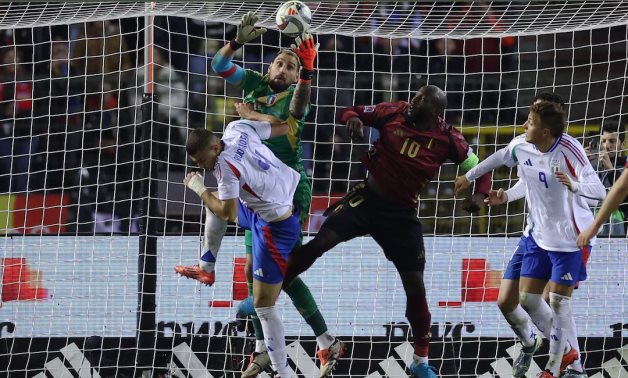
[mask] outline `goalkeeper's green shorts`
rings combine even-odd
[[[302,226],[309,215],[311,204],[312,194],[310,181],[304,172],[301,172],[301,177],[295,192],[293,202],[296,208],[299,212],[299,221]],[[245,239],[246,253],[248,254],[252,253],[252,234],[250,230],[245,230]],[[298,243],[301,244],[302,238],[302,234]]]

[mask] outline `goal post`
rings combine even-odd
[[[239,51],[233,61],[247,69],[265,72],[277,51],[294,41],[278,32],[274,20],[281,1],[211,2],[41,2],[0,4],[0,377],[126,377],[142,375],[181,377],[238,376],[252,349],[251,325],[237,317],[238,304],[246,297],[243,230],[230,225],[216,268],[216,284],[210,288],[175,275],[173,266],[194,264],[199,257],[204,211],[198,199],[181,182],[193,165],[184,152],[188,131],[204,127],[219,133],[236,117],[234,105],[243,95],[211,70],[210,61],[218,49],[235,36],[235,27],[244,13],[254,11],[268,32]],[[409,99],[421,85],[433,84],[445,89],[449,100],[444,119],[460,130],[482,160],[521,133],[533,95],[552,90],[566,100],[569,122],[567,132],[595,151],[605,128],[626,122],[626,78],[628,74],[628,2],[594,0],[590,1],[394,2],[307,2],[313,13],[311,30],[320,45],[312,91],[312,109],[302,134],[304,167],[313,184],[312,208],[303,229],[308,237],[315,234],[324,220],[323,210],[366,176],[359,158],[379,136],[371,129],[362,141],[353,143],[334,117],[343,106]],[[495,304],[501,276],[524,226],[526,210],[522,200],[470,216],[453,195],[453,179],[460,173],[455,165],[446,163],[420,196],[418,214],[424,228],[427,258],[425,280],[432,319],[430,359],[440,376],[509,377],[518,348],[514,335]],[[336,246],[303,275],[332,333],[347,343],[350,351],[333,374],[349,377],[407,376],[412,350],[403,289],[394,268],[369,236]],[[584,365],[590,377],[628,376],[628,322],[626,318],[627,237],[625,231],[600,237],[588,263],[589,277],[574,294],[574,308]],[[290,365],[297,376],[317,376],[314,335],[287,297],[281,294],[278,304],[286,330]],[[502,167],[493,176],[493,188],[508,188],[517,181],[516,172]],[[532,374],[548,361],[547,342],[533,362]],[[627,154],[624,146],[611,159],[616,166]],[[210,174],[206,173],[206,185],[215,187]],[[624,226],[616,220],[607,227]]]

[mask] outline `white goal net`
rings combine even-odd
[[[213,55],[232,38],[242,15],[253,10],[269,32],[239,50],[233,62],[264,74],[276,53],[294,41],[276,30],[275,14],[282,2],[122,2],[17,2],[0,4],[0,377],[204,377],[239,376],[254,345],[251,324],[237,315],[238,305],[248,296],[244,268],[244,231],[230,225],[216,267],[216,283],[211,288],[175,275],[173,266],[198,262],[204,214],[199,199],[181,183],[186,173],[195,167],[185,154],[186,135],[195,127],[220,132],[237,116],[234,106],[244,95],[210,69]],[[334,117],[342,107],[408,100],[421,85],[435,84],[447,92],[446,121],[459,129],[482,160],[520,134],[534,95],[552,91],[563,97],[570,121],[567,131],[591,151],[591,162],[609,187],[626,160],[625,130],[628,65],[628,1],[590,1],[360,2],[307,2],[313,14],[311,31],[320,45],[312,88],[312,108],[302,133],[303,166],[312,184],[312,206],[304,228],[306,238],[318,232],[326,208],[366,175],[359,159],[379,135],[369,131],[362,142],[353,143]],[[469,216],[452,193],[457,166],[447,163],[420,196],[418,214],[424,229],[427,258],[425,281],[432,320],[430,360],[440,376],[509,377],[520,345],[496,305],[500,279],[525,225],[526,208],[522,200]],[[405,315],[405,294],[395,269],[369,236],[338,245],[303,275],[331,332],[347,343],[348,352],[335,369],[334,376],[409,376],[413,340]],[[608,220],[587,264],[588,278],[574,293],[574,308],[583,365],[590,377],[628,377],[628,306],[626,287],[628,272],[628,209],[625,204]],[[315,336],[284,293],[277,302],[286,330],[289,360],[296,377],[318,377]],[[493,188],[508,188],[517,181],[516,172],[502,167],[493,174]],[[535,357],[528,375],[536,375],[548,360],[548,341]]]

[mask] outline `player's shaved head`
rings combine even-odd
[[[442,114],[447,106],[447,98],[445,92],[438,87],[433,85],[426,85],[418,90],[423,93],[427,98],[429,98],[431,103],[433,107],[434,112],[438,114]]]
[[[428,85],[420,88],[412,99],[408,111],[408,115],[412,120],[417,128],[428,129],[435,127],[438,116],[443,113],[447,105],[447,98],[445,93],[439,87],[432,85]]]

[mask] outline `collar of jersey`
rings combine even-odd
[[[557,138],[556,139],[554,143],[551,147],[547,152],[552,152],[555,148],[556,150],[557,145],[558,145],[562,138],[562,134]]]

